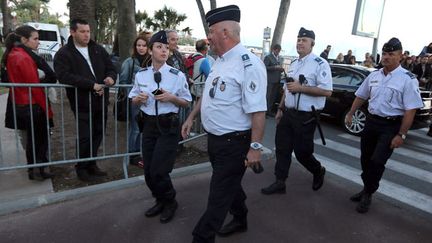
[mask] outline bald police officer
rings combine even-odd
[[[269,186],[261,190],[262,194],[285,193],[286,191],[285,180],[287,179],[289,170],[291,163],[291,157],[293,150],[297,159],[307,170],[313,174],[313,179],[312,190],[319,190],[323,184],[325,169],[313,155],[314,147],[314,134],[317,123],[317,117],[313,110],[312,106],[318,111],[323,109],[326,97],[330,96],[332,92],[332,79],[329,64],[323,58],[319,57],[312,52],[315,41],[315,35],[313,31],[301,28],[298,34],[296,47],[299,55],[299,59],[293,61],[287,73],[292,82],[287,82],[284,87],[284,93],[276,117],[277,124],[275,141],[276,149],[275,182]]]
[[[396,38],[391,38],[382,48],[382,68],[370,74],[355,93],[356,97],[349,112],[345,118],[348,125],[352,124],[352,116],[356,110],[360,108],[366,101],[369,101],[368,110],[369,113],[366,119],[365,127],[361,139],[361,160],[362,172],[361,176],[364,184],[363,190],[350,198],[353,202],[358,202],[356,209],[359,213],[366,213],[369,209],[371,202],[372,194],[378,189],[380,180],[385,169],[385,164],[390,157],[394,148],[400,147],[406,138],[408,131],[412,124],[417,109],[423,107],[423,103],[420,94],[417,81],[415,75],[400,66],[400,61],[402,58],[402,43]]]
[[[146,211],[145,216],[152,217],[160,214],[160,223],[167,223],[172,219],[177,208],[177,201],[175,200],[176,192],[172,184],[169,174],[173,168],[179,136],[180,124],[178,113],[180,107],[185,107],[192,99],[185,76],[182,72],[166,64],[168,56],[168,46],[167,37],[165,31],[159,31],[150,38],[149,45],[149,49],[152,59],[152,66],[140,70],[136,75],[135,83],[129,94],[129,98],[132,98],[132,103],[140,105],[139,124],[141,126],[142,138],[142,156],[144,164],[144,174],[147,185],[156,199],[156,204]]]
[[[236,232],[242,232],[247,230],[247,214],[248,210],[245,203],[246,197],[241,185],[241,181],[247,166],[251,166],[259,163],[261,155],[261,142],[264,129],[266,105],[266,71],[263,63],[240,43],[240,9],[234,5],[214,9],[205,14],[209,27],[208,39],[212,50],[218,56],[206,81],[203,95],[183,125],[182,134],[185,138],[190,130],[195,116],[201,111],[201,118],[204,128],[208,133],[208,151],[213,170],[210,186],[210,193],[206,210],[193,231],[194,242],[214,242],[216,232],[223,237]],[[221,228],[228,211],[233,215],[233,220]]]

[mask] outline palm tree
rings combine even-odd
[[[201,20],[207,37],[209,30],[207,23],[205,19],[205,11],[201,0],[196,0],[199,12],[200,12]],[[211,10],[216,8],[216,0],[210,0],[210,8]]]
[[[276,23],[271,45],[273,46],[275,44],[281,44],[283,34],[285,27],[286,20],[290,4],[290,0],[281,0],[278,17]]]
[[[119,47],[119,51],[120,61],[125,60],[129,55],[130,48],[136,36],[135,11],[135,0],[117,0],[118,6],[118,19],[117,28]]]
[[[6,37],[6,36],[12,28],[12,23],[10,14],[10,10],[7,3],[7,0],[1,0],[0,5],[2,11],[3,21],[3,30],[2,32],[4,37]]]
[[[188,17],[184,14],[181,14],[177,13],[177,11],[171,8],[169,8],[165,5],[162,10],[155,11],[153,18],[150,18],[146,19],[146,28],[150,28],[154,31],[162,29],[176,29],[176,27]]]

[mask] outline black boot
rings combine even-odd
[[[178,204],[175,198],[164,203],[164,205],[160,218],[160,222],[163,223],[167,223],[171,221],[175,214],[176,208],[177,210]]]
[[[225,237],[230,235],[234,233],[247,231],[248,226],[247,225],[247,221],[246,217],[242,218],[243,219],[236,218],[234,217],[232,221],[231,221],[225,225],[217,232],[219,236]]]
[[[35,179],[34,170],[33,168],[29,168],[28,171],[28,176],[29,180],[34,180]]]
[[[46,179],[51,179],[55,176],[51,173],[47,172],[45,172],[45,168],[44,167],[40,167],[39,169],[41,178]]]
[[[350,200],[354,202],[360,202],[362,197],[364,193],[363,189],[362,191],[358,192],[360,193],[354,194],[354,195],[350,197]]]
[[[319,190],[322,186],[324,181],[324,176],[326,172],[325,167],[321,167],[319,173],[314,175],[313,178],[312,190],[313,189],[315,191]]]
[[[363,213],[361,214],[368,212],[369,209],[371,204],[372,194],[364,192],[362,196],[360,201],[356,208],[356,211],[359,213]]]
[[[286,189],[285,182],[282,180],[277,179],[276,181],[269,186],[265,188],[262,188],[261,191],[263,194],[268,195],[276,193],[280,193],[281,194],[286,193]]]
[[[96,165],[93,165],[89,166],[87,170],[90,175],[104,177],[102,176],[107,176],[107,173],[103,171]]]
[[[145,212],[145,216],[148,217],[153,217],[161,213],[164,207],[164,204],[159,200],[157,200],[155,205],[150,208]]]

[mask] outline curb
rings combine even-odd
[[[137,186],[145,184],[144,176],[138,176],[136,177],[128,178],[80,188],[70,190],[56,193],[55,192],[39,196],[26,198],[0,204],[0,216],[28,209],[36,208],[47,205],[94,195],[100,193],[108,192]],[[175,169],[170,174],[172,178],[176,178],[208,172],[212,169],[210,162],[206,162],[198,164]],[[274,155],[270,149],[263,147],[262,161],[272,159]]]

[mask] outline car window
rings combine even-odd
[[[332,70],[333,84],[345,85],[352,86],[358,86],[362,83],[363,79],[361,76],[351,71],[342,69],[334,68]]]

